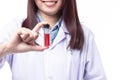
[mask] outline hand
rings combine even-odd
[[[38,34],[37,34],[40,29],[43,25],[48,24],[46,22],[43,22],[39,23],[35,26],[33,30],[28,29],[26,28],[22,28],[18,29],[12,37],[6,44],[7,48],[8,48],[8,52],[13,52],[17,53],[20,52],[35,51],[42,51],[48,48],[49,47],[41,46],[36,44],[35,41],[38,36]]]

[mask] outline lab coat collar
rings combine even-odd
[[[64,20],[62,20],[61,27],[66,34],[69,34],[69,32],[66,27]]]
[[[51,45],[50,49],[54,48],[57,44],[65,39],[66,39],[66,37],[69,33],[66,28],[64,21],[62,20],[61,26],[55,39],[52,45]]]

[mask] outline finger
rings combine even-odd
[[[31,39],[31,41],[27,42],[29,45],[35,45],[35,41]]]
[[[23,41],[23,42],[27,42],[28,43],[32,41],[33,39],[34,41],[34,34],[36,34],[32,31],[26,28],[21,28],[19,34],[21,38]]]
[[[31,31],[29,34],[30,35],[26,37],[23,41],[30,44],[31,45],[33,45],[34,44],[36,39],[37,39],[38,35],[36,32]]]
[[[24,40],[29,36],[29,32],[31,32],[26,28],[19,28],[18,30],[18,34],[19,34],[22,40]]]
[[[44,27],[44,25],[49,23],[46,22],[41,22],[37,24],[33,29],[34,32],[38,32],[43,25]]]
[[[49,48],[50,47],[41,46],[35,45],[37,46],[32,46],[32,49],[30,50],[37,51],[44,51],[44,50]]]
[[[32,31],[32,32],[34,36],[34,40],[35,40],[39,37],[38,36],[39,33]]]
[[[35,43],[35,41],[38,37],[38,33],[32,31],[33,37],[35,37],[28,42],[28,43],[32,45],[36,44]]]
[[[21,34],[20,36],[23,41],[27,39],[29,36],[29,34]]]
[[[27,43],[31,43],[29,42],[34,41],[34,35],[33,34],[29,34],[29,35],[26,39],[22,40]]]

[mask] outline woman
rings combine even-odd
[[[12,80],[106,80],[106,79],[100,60],[97,48],[94,39],[93,34],[85,27],[81,25],[78,16],[76,6],[76,1],[74,0],[28,0],[28,7],[27,18],[24,20],[18,20],[7,27],[7,31],[1,31],[0,35],[0,67],[2,67],[5,61],[9,61],[8,62],[12,71]],[[47,24],[51,25],[50,26],[51,43],[49,47],[44,46],[44,32],[42,27]],[[11,34],[13,34],[14,31],[14,35],[10,38]],[[18,26],[22,26],[23,27],[18,27]],[[2,35],[1,34],[4,34],[4,36]]]

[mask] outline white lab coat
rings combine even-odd
[[[62,20],[62,24],[59,30],[58,34],[50,48],[42,52],[31,51],[29,52],[16,54],[14,53],[11,55],[9,55],[1,59],[0,60],[0,67],[2,67],[5,61],[8,61],[8,64],[9,62],[12,73],[12,80],[106,80],[106,76],[105,76],[104,72],[99,55],[99,53],[94,40],[94,37],[91,31],[87,28],[83,26],[85,41],[83,51],[77,50],[72,50],[68,48],[67,50],[67,48],[70,38],[69,32],[67,30],[65,26],[63,21]],[[22,24],[23,19],[19,19],[21,20],[15,20],[15,21],[10,23],[8,26],[3,28],[3,30],[0,30],[0,43],[2,43],[8,40],[13,33],[19,28],[17,27],[21,27],[21,22]],[[40,35],[36,41],[37,43],[42,45],[43,43],[43,35],[42,37],[43,32],[41,28],[40,30]]]

